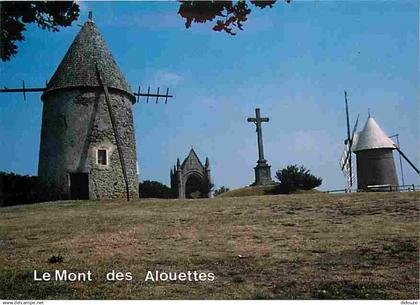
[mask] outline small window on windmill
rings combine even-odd
[[[108,165],[107,154],[108,153],[106,149],[105,149],[102,148],[97,150],[97,164],[102,165]]]

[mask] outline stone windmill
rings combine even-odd
[[[353,151],[356,155],[357,171],[357,182],[359,190],[366,190],[370,186],[386,185],[392,187],[398,186],[398,181],[393,154],[393,150],[397,148],[394,143],[379,126],[373,117],[369,117],[362,131],[355,136],[353,140]]]
[[[345,103],[347,130],[347,138],[344,143],[345,147],[340,163],[341,169],[345,174],[347,182],[346,192],[351,190],[353,184],[352,165],[352,153],[356,153],[357,175],[357,190],[398,190],[405,185],[399,185],[393,154],[394,149],[398,151],[400,158],[401,175],[404,184],[403,169],[401,157],[406,161],[417,174],[420,174],[419,170],[408,158],[401,149],[398,138],[398,134],[390,137],[381,129],[369,112],[368,118],[362,131],[356,134],[356,131],[359,119],[358,115],[352,133],[350,130],[350,125],[347,96],[347,92],[344,92],[345,98]],[[397,145],[390,138],[397,136]]]
[[[169,95],[167,90],[165,95],[159,94],[159,88],[156,94],[150,94],[150,86],[147,93],[140,93],[140,86],[137,93],[133,93],[92,19],[92,13],[74,40],[51,79],[44,88],[27,88],[23,85],[22,89],[1,89],[0,92],[24,92],[42,91],[43,110],[38,174],[41,184],[52,199],[97,199],[138,197],[138,183],[135,132],[133,122],[132,106],[140,96],[156,97],[156,103],[160,97],[165,97],[165,104]]]

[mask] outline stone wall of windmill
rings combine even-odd
[[[109,87],[109,95],[120,141],[120,147],[127,174],[130,197],[138,197],[138,186],[135,132],[133,122],[132,105],[135,101],[133,94],[93,22],[89,20],[83,27],[64,57],[42,97],[43,108],[41,138],[38,175],[46,190],[55,198],[89,199],[126,198],[126,188],[116,140],[103,89],[98,78],[98,71],[102,72],[104,83]]]
[[[63,198],[69,198],[70,174],[77,173],[89,173],[89,198],[93,199],[125,197],[125,185],[115,137],[108,112],[104,94],[100,89],[87,91],[71,90],[63,92],[58,92],[50,96],[44,101],[39,164],[39,177],[48,190],[54,193],[54,197]],[[121,148],[123,152],[128,177],[130,177],[130,192],[133,196],[137,193],[136,152],[132,112],[131,111],[131,100],[117,92],[110,91],[115,116],[118,122],[118,132],[122,142]],[[98,159],[98,150],[105,150],[107,160],[103,164]]]
[[[362,131],[355,136],[353,152],[356,154],[357,172],[357,182],[359,190],[367,190],[371,187],[378,186],[388,186],[396,190],[398,186],[398,181],[393,153],[395,145],[392,141],[379,126],[373,118],[369,117]]]

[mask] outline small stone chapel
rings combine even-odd
[[[205,165],[202,164],[193,148],[192,147],[188,155],[181,164],[179,158],[177,160],[177,164],[171,170],[170,174],[171,188],[175,193],[179,199],[194,198],[194,194],[201,191],[211,184],[210,163],[208,158],[206,158]],[[209,198],[211,197],[211,191],[208,189],[206,194],[202,194],[200,195]]]

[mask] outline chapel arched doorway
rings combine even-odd
[[[185,185],[185,194],[186,198],[190,199],[194,199],[203,197],[203,194],[201,193],[202,187],[202,177],[199,176],[195,174],[191,174],[187,179]]]

